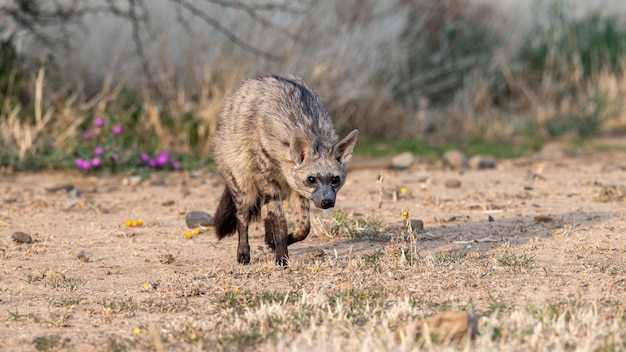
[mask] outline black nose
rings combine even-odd
[[[334,201],[331,199],[323,199],[321,202],[321,206],[323,209],[327,209],[333,207],[334,205]]]

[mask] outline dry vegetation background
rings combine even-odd
[[[95,116],[107,116],[123,124],[146,145],[208,156],[217,113],[223,99],[241,79],[268,72],[303,75],[320,94],[330,109],[340,132],[360,128],[364,141],[412,140],[433,143],[482,140],[537,146],[554,136],[586,136],[608,131],[621,132],[625,127],[621,101],[624,94],[623,58],[626,51],[625,5],[618,1],[603,1],[593,5],[583,1],[498,2],[462,0],[430,1],[348,1],[238,2],[165,0],[139,1],[30,2],[39,6],[19,7],[28,2],[3,0],[3,47],[0,122],[3,165],[40,163],[22,161],[34,155],[57,155],[42,166],[57,167],[63,164],[63,155],[73,154],[78,147],[75,140]],[[62,17],[57,20],[46,17],[46,11]],[[64,12],[62,3],[76,12]]]
[[[623,1],[584,1],[406,0],[284,1],[102,0],[50,1],[0,0],[0,327],[0,350],[400,350],[626,351],[625,218],[624,144],[613,138],[607,152],[589,154],[557,144],[556,152],[497,162],[497,169],[460,173],[428,158],[405,171],[352,170],[333,214],[314,213],[312,238],[290,249],[293,261],[288,269],[274,268],[271,252],[253,246],[254,264],[241,267],[234,262],[235,241],[216,242],[209,227],[190,240],[184,238],[184,216],[189,210],[214,210],[222,183],[207,167],[217,114],[225,96],[244,78],[269,72],[302,75],[325,101],[341,134],[356,127],[362,132],[356,152],[404,140],[407,148],[481,142],[496,156],[512,144],[528,151],[558,139],[582,139],[626,133],[625,95],[626,5]],[[444,311],[471,311],[477,314],[479,334],[473,343],[456,345],[416,333],[421,319]],[[75,158],[90,154],[95,146],[82,139],[97,117],[124,130],[115,140],[97,140],[119,148],[120,161],[92,174],[73,172]],[[151,173],[140,160],[140,151],[153,154],[167,149],[195,172]],[[405,210],[425,223],[425,230],[409,234],[400,215]],[[10,237],[15,230],[32,234],[34,243],[16,244]],[[66,193],[45,190],[68,182],[76,187]],[[144,225],[131,229],[123,224],[130,218],[143,218]],[[13,172],[44,168],[64,171],[34,173]],[[458,189],[444,186],[450,177],[461,182]],[[382,186],[376,182],[380,172],[386,173]],[[260,244],[258,228],[252,241]]]

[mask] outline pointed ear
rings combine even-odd
[[[290,160],[297,164],[301,164],[309,150],[309,145],[307,140],[303,132],[299,129],[295,129],[291,137],[290,144]]]
[[[358,135],[358,130],[353,130],[349,135],[335,145],[333,150],[334,156],[341,164],[345,164],[350,161],[353,151]]]

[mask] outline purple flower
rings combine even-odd
[[[158,166],[157,161],[156,159],[150,159],[148,162],[148,166],[151,168],[156,168]]]
[[[102,155],[104,152],[104,148],[101,146],[96,146],[98,147],[94,148],[94,154],[97,155]]]
[[[166,155],[160,154],[156,159],[157,166],[161,167],[165,166],[168,162],[169,161],[169,157]]]
[[[171,167],[176,170],[176,169],[180,169],[182,166],[183,165],[179,162],[175,160],[171,160],[170,163]]]
[[[117,124],[113,126],[112,131],[114,135],[119,135],[121,134],[123,130],[121,125]]]
[[[89,131],[85,131],[87,132],[84,132],[82,136],[83,140],[88,140],[92,137],[92,133]]]
[[[140,160],[145,163],[148,164],[150,159],[149,155],[145,152],[142,152],[140,155]]]
[[[75,160],[75,165],[79,168],[83,170],[89,170],[90,166],[90,162],[84,159],[78,158],[76,159]]]
[[[101,159],[98,157],[94,157],[91,161],[91,165],[94,167],[98,168],[98,167],[102,166]]]
[[[102,127],[104,124],[104,119],[100,117],[99,117],[94,120],[94,125],[97,127]]]
[[[119,160],[120,156],[119,158],[119,154],[116,153],[111,155],[111,160],[115,162]]]
[[[158,168],[159,167],[162,167],[166,165],[169,161],[170,160],[169,155],[169,151],[167,150],[162,150],[159,154],[156,159]]]

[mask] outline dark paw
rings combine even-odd
[[[282,255],[278,255],[277,253],[275,261],[277,266],[284,267],[288,267],[288,255],[286,254]]]
[[[240,242],[238,245],[237,252],[237,259],[238,263],[243,264],[249,264],[250,262],[250,248],[249,244],[244,242]]]
[[[250,264],[250,254],[248,253],[239,253],[237,259],[238,263],[241,264],[246,265]]]

